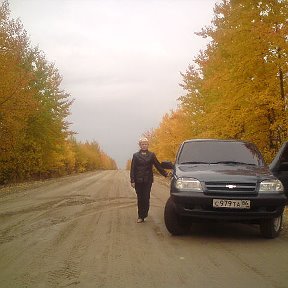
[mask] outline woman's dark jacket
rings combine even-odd
[[[142,154],[140,150],[139,152],[134,153],[133,156],[131,164],[130,177],[131,183],[144,183],[153,182],[153,169],[152,171],[153,165],[154,165],[159,172],[164,176],[166,177],[167,176],[167,172],[163,169],[161,165],[157,159],[155,154],[153,152],[147,151],[146,150],[146,154]]]

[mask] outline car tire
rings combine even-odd
[[[171,198],[171,196],[167,201],[165,206],[164,215],[164,219],[167,230],[173,235],[182,235],[187,233],[189,229],[189,224],[187,220],[176,213],[176,210],[175,205]]]
[[[271,219],[263,220],[263,221],[260,225],[260,230],[263,237],[272,239],[277,237],[278,236],[280,232],[282,227],[282,222],[283,216],[282,214],[279,216]]]

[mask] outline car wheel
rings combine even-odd
[[[186,219],[182,217],[176,213],[175,205],[171,198],[169,198],[166,203],[164,213],[164,219],[167,230],[173,235],[182,235],[188,232],[189,228],[189,224]]]
[[[282,225],[282,221],[283,215],[281,214],[280,216],[270,219],[266,220],[262,220],[264,221],[260,224],[260,229],[262,236],[264,236],[266,238],[276,238],[279,234],[281,230]]]

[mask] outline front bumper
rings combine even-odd
[[[209,195],[202,193],[180,192],[171,193],[171,198],[175,205],[176,212],[178,215],[201,219],[209,219],[231,221],[249,221],[273,218],[280,216],[283,212],[287,199],[284,194],[276,193],[263,193],[253,196],[247,195],[243,196],[227,195],[223,196]],[[250,200],[250,209],[222,208],[213,208],[213,199],[222,199],[245,200]]]

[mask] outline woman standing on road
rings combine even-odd
[[[149,143],[147,138],[141,138],[139,141],[140,150],[133,154],[131,165],[130,174],[131,185],[136,191],[137,196],[138,212],[138,218],[137,223],[143,222],[148,215],[150,199],[150,193],[153,181],[153,164],[161,174],[166,177],[169,175],[161,166],[154,153],[148,150]]]

